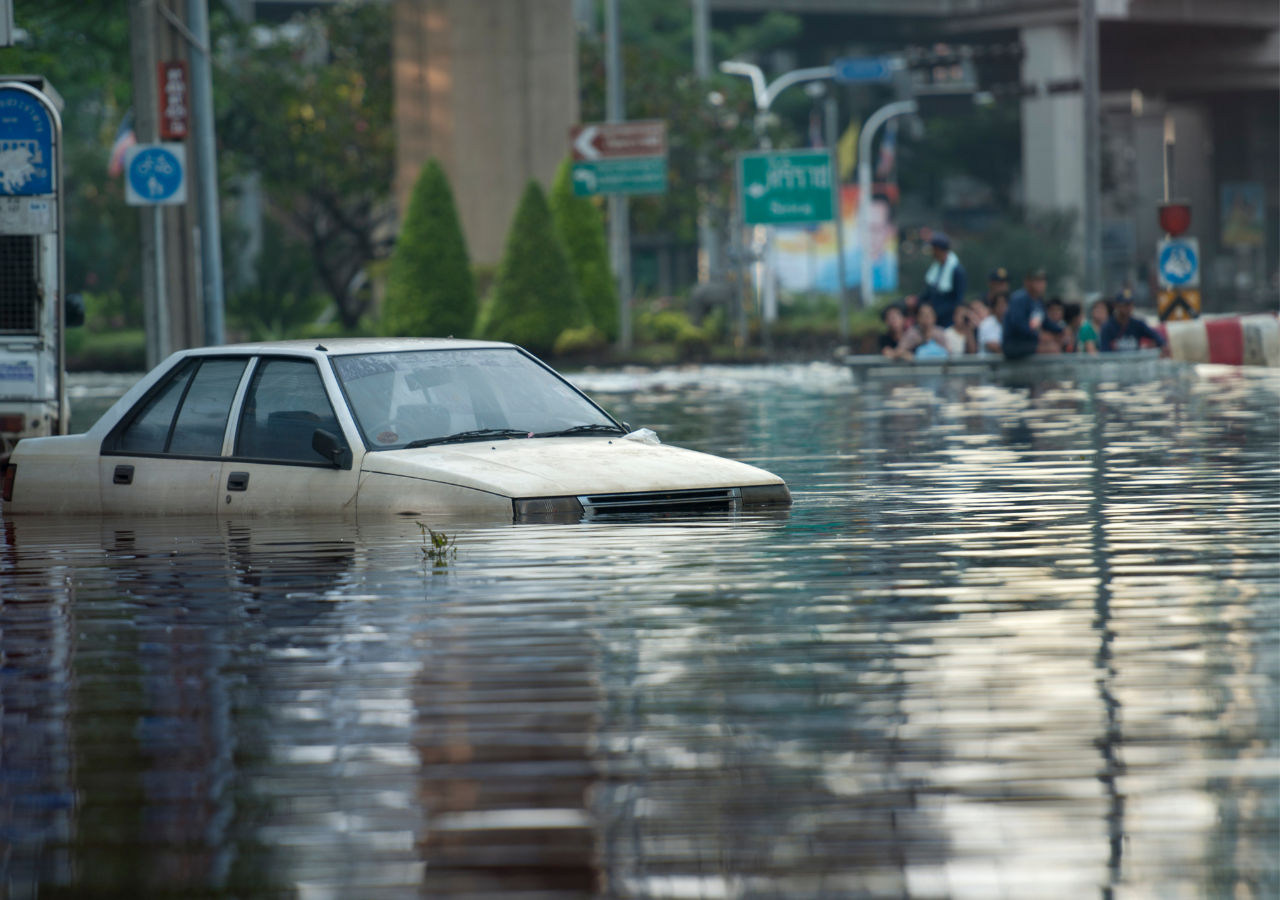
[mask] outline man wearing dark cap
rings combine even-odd
[[[1038,269],[1029,273],[1024,280],[1024,287],[1015,292],[1010,298],[1002,329],[1002,348],[1007,359],[1019,359],[1035,354],[1039,345],[1041,328],[1057,335],[1063,331],[1063,325],[1048,318],[1042,299],[1047,287],[1047,275],[1044,269]]]
[[[984,302],[988,308],[994,309],[996,305],[996,297],[1002,295],[1007,298],[1010,291],[1008,270],[1003,267],[998,267],[990,271],[988,282],[988,287]]]
[[[1132,316],[1133,308],[1133,297],[1130,289],[1124,289],[1116,296],[1113,306],[1112,317],[1103,325],[1099,339],[1100,351],[1105,352],[1122,352],[1140,349],[1142,339],[1150,340],[1163,350],[1166,346],[1166,339],[1143,321]]]
[[[926,288],[917,296],[920,304],[929,303],[937,314],[937,325],[944,329],[952,325],[955,310],[963,301],[966,285],[966,274],[956,254],[952,251],[949,237],[941,232],[934,232],[930,240],[933,261],[925,275]]]

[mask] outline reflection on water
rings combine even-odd
[[[840,373],[824,369],[580,377],[619,417],[657,429],[666,440],[767,466],[790,481],[797,503],[788,516],[548,525],[455,525],[460,553],[448,566],[425,565],[413,523],[6,520],[0,550],[0,868],[6,897],[576,898],[580,897],[1257,898],[1278,896],[1277,485],[1280,384],[1273,375],[1201,368],[1149,383],[1005,385],[955,380],[850,387]]]

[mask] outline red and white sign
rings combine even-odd
[[[665,157],[667,153],[666,130],[666,120],[642,120],[616,123],[596,123],[574,127],[570,133],[572,152],[574,161],[588,161],[606,159],[656,157]]]
[[[160,135],[163,140],[181,140],[187,136],[189,115],[187,66],[185,61],[175,60],[158,63],[160,103]]]

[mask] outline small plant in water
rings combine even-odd
[[[422,551],[424,556],[432,560],[436,566],[446,566],[449,559],[456,559],[457,550],[456,545],[456,536],[451,540],[445,532],[438,532],[421,522],[416,522],[422,532],[423,544]]]

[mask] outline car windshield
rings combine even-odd
[[[559,378],[515,349],[432,350],[333,357],[334,366],[350,401],[351,411],[373,449],[399,449],[411,443],[429,441],[478,430],[543,434],[588,426],[614,428],[612,421]]]

